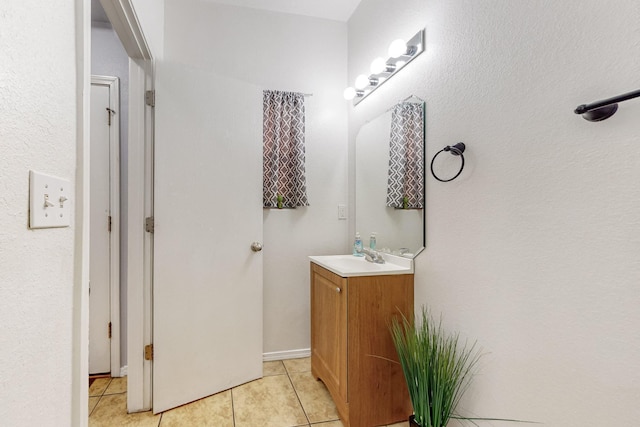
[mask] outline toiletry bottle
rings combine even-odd
[[[360,236],[359,232],[356,232],[354,243],[353,254],[355,256],[361,257],[365,255],[361,252],[363,247],[362,240]]]
[[[376,232],[372,232],[370,236],[369,243],[369,247],[371,250],[375,250],[376,248],[376,237],[377,233]]]

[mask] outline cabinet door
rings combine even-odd
[[[402,370],[389,329],[392,319],[404,316],[411,319],[413,315],[414,298],[413,275],[391,275],[387,276],[353,277],[349,278],[348,311],[349,318],[348,329],[348,360],[349,406],[351,427],[364,427],[393,424],[406,419],[413,412]]]
[[[347,330],[346,321],[347,313],[346,292],[347,280],[313,264],[311,270],[311,290],[312,366],[315,375],[321,378],[333,396],[340,396],[343,402],[346,402],[347,392],[346,370],[347,356]]]

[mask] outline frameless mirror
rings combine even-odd
[[[403,102],[362,126],[356,138],[355,163],[355,228],[361,235],[364,246],[368,248],[370,233],[376,233],[376,250],[412,258],[424,248],[425,242],[424,185],[424,103],[409,103]],[[398,105],[406,106],[419,107],[412,112],[416,115],[421,114],[420,123],[412,123],[409,130],[397,121],[407,119],[397,118]],[[414,177],[406,181],[397,177],[409,173],[409,168]],[[407,139],[413,140],[414,148],[407,143]],[[413,156],[413,160],[405,161],[406,156]],[[400,201],[392,200],[395,194]]]

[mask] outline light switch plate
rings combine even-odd
[[[347,219],[347,216],[346,205],[342,204],[338,204],[338,219],[343,220],[343,219]]]
[[[71,188],[69,180],[56,177],[33,171],[30,171],[30,209],[29,228],[34,229],[45,228],[66,227],[70,226],[71,212]]]

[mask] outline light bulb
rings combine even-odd
[[[373,74],[377,74],[381,73],[386,70],[386,61],[382,57],[378,57],[372,61],[370,68],[371,73]]]
[[[355,88],[360,90],[365,88],[365,87],[369,86],[369,79],[367,75],[361,74],[356,78],[355,83]]]
[[[388,55],[391,57],[396,58],[401,56],[405,54],[407,50],[407,46],[405,41],[401,39],[395,39],[390,45],[388,51]]]
[[[396,69],[399,69],[405,65],[406,65],[406,61],[398,61],[395,63]]]
[[[356,94],[356,90],[352,87],[349,87],[344,90],[343,95],[346,101],[347,100],[351,100],[355,98]]]

